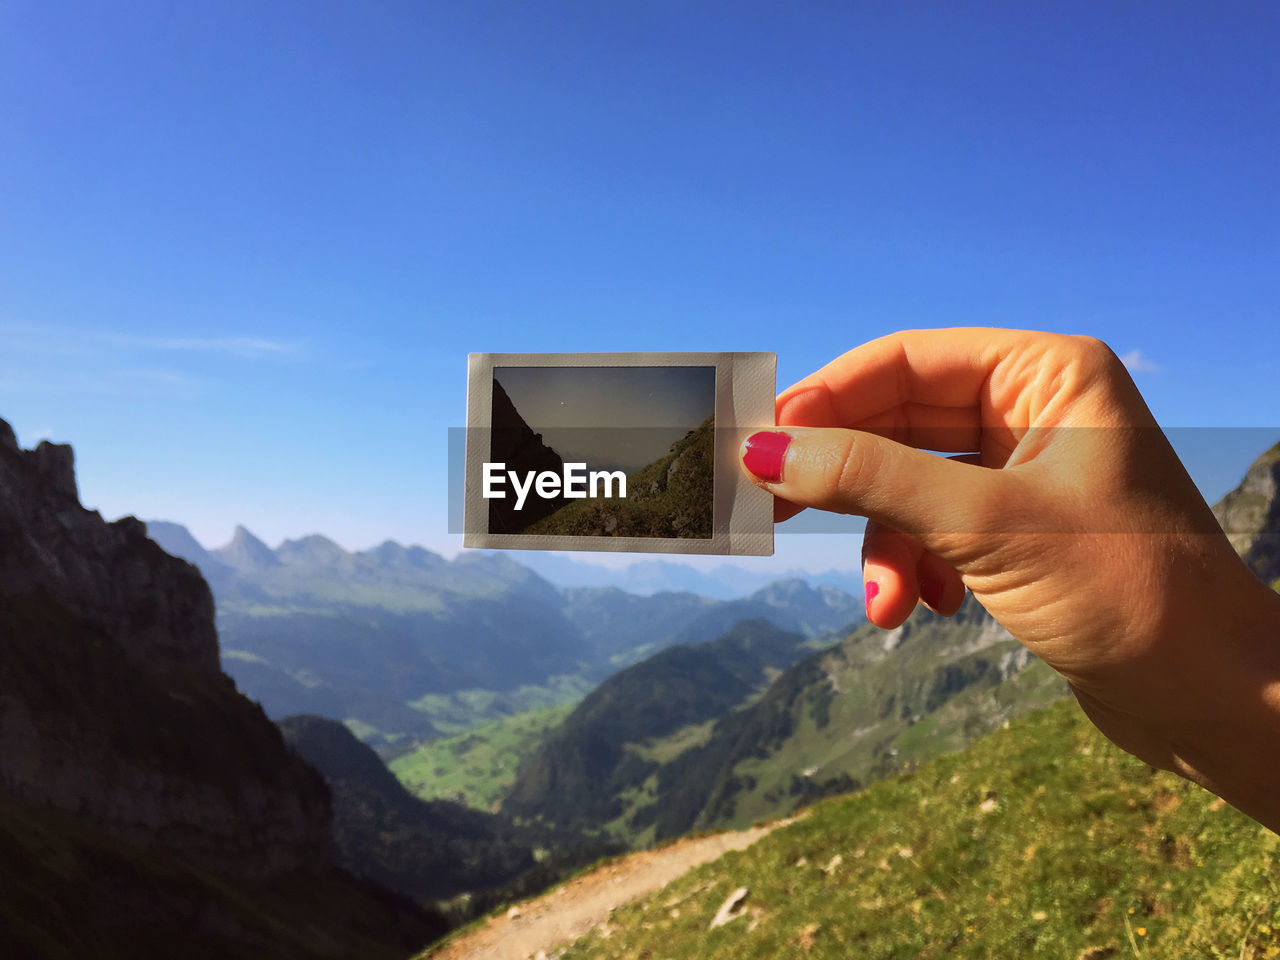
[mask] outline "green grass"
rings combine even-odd
[[[500,691],[481,689],[463,690],[448,694],[428,694],[410,702],[409,706],[425,714],[435,728],[447,734],[459,734],[502,719],[548,707],[575,703],[594,689],[595,684],[584,675],[567,674],[550,677],[545,684],[522,686],[514,690]]]
[[[576,704],[569,703],[540,708],[489,723],[470,731],[423,745],[391,762],[389,767],[411,792],[424,799],[452,799],[483,810],[492,810],[514,778],[519,763],[534,751],[546,731],[559,725]]]
[[[1183,779],[1149,767],[1106,742],[1068,701],[1019,719],[960,754],[943,755],[912,772],[877,784],[860,794],[822,801],[804,819],[776,832],[749,849],[698,868],[642,902],[614,911],[608,938],[593,933],[563,953],[564,958],[818,958],[1077,958],[1097,949],[1095,956],[1254,958],[1280,955],[1280,893],[1276,880],[1280,838]],[[732,890],[750,888],[742,917],[712,932],[707,924]]]

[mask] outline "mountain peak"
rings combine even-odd
[[[1232,545],[1246,563],[1264,582],[1271,584],[1280,578],[1280,442],[1257,458],[1246,473],[1240,484],[1213,507],[1213,513],[1227,534]]]
[[[295,540],[286,540],[274,553],[275,558],[284,563],[299,563],[325,565],[334,565],[350,557],[349,553],[337,543],[320,534],[311,534]]]
[[[241,572],[250,572],[278,566],[280,561],[269,547],[242,525],[237,525],[232,540],[226,546],[210,552],[216,557]]]

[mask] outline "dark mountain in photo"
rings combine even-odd
[[[0,807],[0,886],[0,952],[14,957],[244,957],[401,956],[442,932],[442,921],[389,892],[343,873],[332,859],[330,797],[321,776],[290,752],[259,706],[241,695],[220,668],[212,594],[197,568],[162,551],[133,517],[110,523],[79,505],[71,448],[47,443],[21,451],[8,424],[0,421]]]
[[[520,414],[496,377],[493,384],[489,462],[505,464],[505,471],[513,471],[522,477],[545,471],[562,474],[563,460],[557,452],[543,442],[541,435],[535,432]],[[523,533],[527,527],[554,512],[569,501],[562,497],[544,498],[531,491],[518,511],[515,493],[508,481],[504,486],[506,497],[489,499],[489,533]]]

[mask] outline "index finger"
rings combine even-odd
[[[927,449],[951,451],[978,450],[984,427],[1011,426],[1010,417],[1029,422],[1028,404],[1018,404],[1016,395],[1044,372],[1046,354],[1072,338],[1059,335],[990,328],[952,328],[906,331],[886,336],[851,350],[778,395],[776,410],[778,425],[835,426],[864,430]]]

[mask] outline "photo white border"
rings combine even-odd
[[[738,466],[739,443],[754,431],[775,426],[776,354],[749,352],[656,352],[652,353],[475,353],[468,356],[467,444],[465,458],[464,547],[473,548],[759,556],[770,556],[774,553],[773,497],[753,484]],[[674,538],[499,534],[488,533],[489,504],[481,494],[483,466],[490,454],[488,442],[492,425],[493,368],[498,367],[607,367],[715,366],[715,440],[713,526],[711,538]]]

